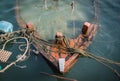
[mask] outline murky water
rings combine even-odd
[[[85,21],[93,22],[94,20],[94,8],[93,4],[94,0],[76,0],[75,3],[75,10],[73,14],[71,14],[71,7],[70,5],[72,0],[61,0],[57,3],[55,2],[51,2],[51,0],[48,0],[48,5],[47,3],[48,9],[43,8],[44,4],[41,0],[19,0],[20,8],[20,13],[23,19],[27,22],[32,22],[42,38],[45,39],[49,40],[54,39],[54,36],[57,31],[61,31],[65,35],[70,38],[73,38],[77,36],[81,31],[81,27]],[[120,46],[120,32],[119,34],[120,28],[120,1],[118,0],[101,0],[99,1],[98,16],[99,28],[96,37],[94,38],[92,43],[87,50],[88,51],[95,54],[96,55],[102,56],[116,61],[120,61],[120,50],[119,52]],[[41,56],[36,57],[35,55],[31,54],[31,57],[26,61],[22,63],[18,63],[21,65],[25,65],[28,67],[24,69],[17,68],[13,66],[3,74],[0,74],[0,81],[28,81],[26,80],[33,81],[62,81],[64,80],[59,80],[51,77],[45,76],[40,74],[41,70],[43,72],[54,73],[54,72]],[[103,65],[99,63],[94,60],[87,58],[79,58],[78,62],[75,65],[68,73],[64,75],[68,77],[73,78],[79,81],[119,81],[119,79],[115,76],[113,72]],[[5,20],[11,22],[14,26],[14,30],[16,30],[19,28],[16,21],[15,16],[15,0],[0,0],[0,20]],[[16,50],[14,50],[16,46],[12,46],[12,48],[8,48],[15,53],[20,53]],[[120,72],[120,68],[114,66],[119,72]]]
[[[76,3],[75,11],[72,15],[71,12],[72,10],[70,5],[71,3],[71,1],[70,0],[68,1],[62,1],[56,2],[58,1],[52,1],[52,2],[48,0],[47,5],[48,9],[45,9],[44,6],[44,2],[36,1],[34,1],[30,0],[32,1],[27,2],[29,1],[21,1],[18,3],[22,6],[20,8],[22,17],[23,17],[26,22],[33,22],[34,25],[37,30],[42,38],[46,39],[50,40],[48,39],[53,39],[56,32],[59,31],[66,35],[67,36],[74,37],[76,34],[76,32],[80,32],[80,30],[83,20],[87,19],[85,15],[86,14],[84,14],[78,10],[79,8],[80,10],[79,5],[80,4]],[[29,19],[33,18],[32,19],[32,20]],[[33,3],[35,4],[30,4]],[[32,14],[29,14],[30,13]]]

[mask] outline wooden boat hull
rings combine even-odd
[[[51,66],[55,68],[51,68],[58,71],[56,72],[59,72],[63,74],[68,72],[71,68],[77,61],[79,57],[79,54],[73,54],[70,59],[65,62],[65,67],[63,72],[62,73],[59,69],[59,65],[58,62],[56,62],[54,58],[50,55],[45,52],[44,50],[39,47],[40,46],[35,43],[37,42],[33,42],[33,45],[36,49],[37,50],[39,51],[39,54],[41,54],[50,66],[53,65]]]
[[[79,56],[80,55],[75,53],[70,55],[70,57],[68,53],[68,55],[62,54],[64,57],[61,58],[66,58],[66,56],[69,56],[69,58],[64,60],[66,61],[63,63],[64,70],[62,71],[60,71],[59,59],[57,55],[57,58],[56,55],[55,57],[56,53],[52,54],[48,53],[48,50],[46,53],[46,49],[47,47],[43,45],[41,44],[43,43],[39,43],[38,45],[37,41],[40,41],[40,38],[38,38],[34,37],[32,41],[32,45],[35,47],[38,52],[39,50],[39,54],[40,54],[50,63],[61,73],[65,73],[69,71],[71,68],[77,61],[79,57]],[[91,39],[95,36],[97,28],[97,25],[93,24],[92,23],[88,29],[88,31],[92,34],[90,34],[86,41],[80,46],[80,44],[81,44],[79,38],[77,38],[74,40],[78,39],[79,41],[76,42],[79,44],[79,45],[75,46],[76,47],[75,48],[85,50],[89,45],[91,41]],[[27,25],[23,19],[22,21],[22,19],[19,12],[18,1],[16,1],[16,17],[17,21],[20,26],[20,27],[25,28],[26,28]],[[73,48],[74,48],[72,45],[74,45],[72,43],[70,44],[72,49]],[[94,28],[93,30],[91,29]],[[89,42],[88,39],[88,38],[89,38]]]
[[[41,48],[41,45],[37,43],[35,43],[37,42],[33,40],[33,45],[45,59],[55,67],[59,72],[64,74],[64,73],[68,72],[71,68],[77,61],[80,55],[76,53],[72,54],[69,56],[69,54],[65,55],[63,53],[63,57],[62,58],[65,58],[65,61],[63,65],[64,69],[63,71],[60,71],[60,68],[59,59],[61,59],[61,57],[60,58],[58,53],[51,54],[53,53],[48,53],[51,51],[45,51],[49,49],[47,49],[48,47],[48,46],[46,47],[44,45],[42,46],[45,47],[46,49]],[[75,47],[78,49],[86,50],[84,49],[86,48],[89,46],[89,42],[90,44],[93,37],[94,37],[97,29],[97,26],[95,25],[91,25],[95,28],[91,31],[91,34],[88,36],[91,36],[91,37],[90,41],[85,42],[86,44],[86,46],[84,46],[84,44],[79,47]],[[57,51],[53,49],[53,47],[49,47],[51,49],[54,51]],[[39,40],[39,38],[35,39],[38,40]],[[66,57],[69,57],[67,60]],[[79,43],[78,41],[77,43]],[[92,36],[91,35],[92,33]],[[59,56],[56,56],[57,55]]]

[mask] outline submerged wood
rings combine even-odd
[[[69,78],[56,75],[51,74],[44,72],[39,72],[42,74],[56,78],[69,81],[77,81],[77,80]]]
[[[75,57],[77,55],[76,59],[77,59],[78,59],[79,54],[80,55],[91,58],[103,64],[109,68],[119,76],[120,76],[120,74],[117,72],[119,71],[117,71],[108,65],[106,64],[114,64],[118,66],[120,66],[120,63],[119,62],[115,62],[111,60],[98,56],[94,55],[83,50],[78,49],[74,48],[70,49],[72,48],[66,48],[64,49],[68,49],[67,53],[75,53]],[[43,55],[49,62],[53,63],[53,65],[55,65],[58,69],[58,66],[57,61],[54,61],[54,62],[51,60],[49,59],[55,59],[53,57],[48,54],[47,54],[46,50],[49,51],[54,51],[49,49],[45,46],[53,45],[52,44],[43,40],[38,37],[37,39],[34,34],[33,38],[32,43],[37,50],[38,52],[39,50],[39,53]],[[19,12],[18,1],[19,0],[16,0],[16,17],[17,21],[20,26],[20,27],[25,28],[26,28],[26,23],[21,17]],[[98,12],[96,8],[95,9],[95,19],[94,19],[96,24],[97,24],[96,26],[98,26],[98,22],[97,19],[98,21],[98,15],[97,17]],[[71,63],[75,62],[73,63],[77,62],[76,61],[76,60],[72,62]],[[95,1],[94,3],[96,4],[97,3],[96,0]],[[96,35],[94,34],[93,34],[94,36]]]
[[[54,43],[52,44],[51,45],[46,42],[43,42],[39,37],[39,35],[38,38],[34,37],[38,35],[38,34],[35,34],[32,38],[32,44],[39,52],[44,57],[51,63],[52,63],[53,67],[54,65],[56,69],[62,73],[65,73],[69,71],[73,65],[77,62],[79,56],[80,55],[74,52],[71,52],[67,49],[70,48],[81,49],[85,50],[89,45],[91,41],[92,37],[94,37],[97,29],[97,25],[91,23],[85,22],[84,24],[88,27],[88,31],[84,33],[84,37],[82,34],[78,35],[78,37],[74,39],[72,39],[69,41],[67,41],[65,37],[63,40],[63,41],[62,45],[64,43],[63,47],[61,44],[61,46],[57,44]],[[28,27],[26,22],[21,18],[19,10],[18,0],[16,0],[16,17],[17,21],[20,26],[20,27],[25,28],[27,28]],[[63,68],[65,69],[62,71],[60,71],[59,59],[61,58],[64,58],[65,60],[65,64],[63,64],[64,66]],[[85,38],[85,41],[83,41],[83,38]],[[91,36],[87,38],[88,35],[89,35]]]

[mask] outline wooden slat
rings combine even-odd
[[[6,62],[9,58],[11,56],[12,52],[4,50],[1,50],[0,48],[0,61],[2,62]]]

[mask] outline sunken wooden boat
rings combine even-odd
[[[61,32],[57,32],[56,36],[55,34],[55,39],[51,44],[51,42],[49,43],[45,41],[38,38],[34,38],[33,43],[33,45],[46,60],[51,64],[61,73],[65,73],[69,71],[72,66],[76,63],[80,55],[81,54],[79,54],[75,52],[74,53],[74,49],[79,49],[84,50],[88,47],[91,42],[91,41],[95,35],[97,29],[97,25],[88,23],[89,22],[85,22],[82,29],[82,33],[78,35],[78,37],[77,38],[68,40]]]
[[[61,73],[65,73],[69,71],[74,64],[76,63],[80,56],[81,55],[73,51],[73,49],[79,49],[84,50],[88,47],[96,33],[97,29],[97,25],[96,24],[88,23],[90,22],[85,22],[83,25],[81,32],[78,36],[77,38],[72,39],[68,40],[61,32],[57,32],[57,34],[55,36],[55,40],[54,40],[51,42],[50,42],[43,40],[36,34],[33,36],[32,44],[36,49],[45,59],[46,60],[50,63],[55,67],[55,69]],[[22,20],[21,15],[20,17],[19,11],[18,2],[16,2],[16,17],[17,21],[20,26],[20,27],[25,28],[29,28],[31,29],[33,27],[31,23],[28,24]]]

